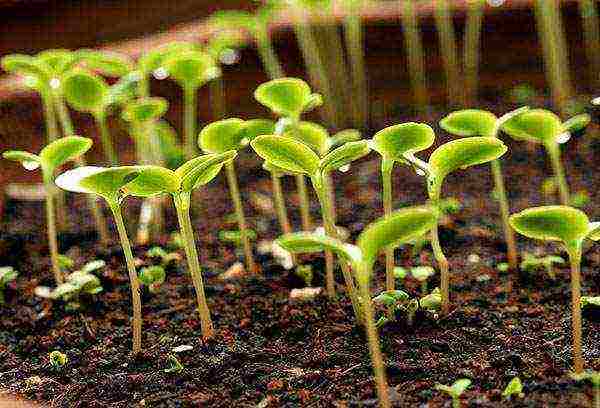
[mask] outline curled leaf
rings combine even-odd
[[[140,197],[150,197],[164,193],[174,193],[178,191],[180,187],[180,180],[174,171],[158,166],[141,166],[139,175],[133,180],[125,186],[123,187],[123,191],[128,195]]]
[[[294,125],[288,130],[283,135],[297,140],[309,146],[317,155],[322,156],[326,154],[329,148],[329,135],[326,129],[322,126],[313,122],[301,121]]]
[[[313,95],[309,86],[305,81],[297,78],[280,78],[261,84],[255,91],[254,96],[257,101],[268,108],[276,114],[282,116],[286,116],[297,117],[304,111],[319,103],[319,97]]]
[[[82,112],[98,113],[103,111],[104,107],[109,101],[109,87],[103,78],[93,73],[82,70],[77,70],[67,74],[62,81],[62,91],[67,102],[75,109]]]
[[[206,154],[190,160],[174,171],[181,181],[180,188],[181,191],[190,191],[211,181],[220,171],[223,165],[236,157],[237,153],[234,151],[229,151],[224,153]]]
[[[40,158],[36,155],[29,152],[23,151],[14,151],[6,151],[2,153],[3,158],[8,160],[20,162],[23,167],[27,170],[34,170],[40,167]]]
[[[188,52],[174,53],[164,60],[164,66],[171,77],[183,88],[195,89],[200,87],[209,81],[220,76],[220,71],[214,59],[207,53],[196,51],[186,51]]]
[[[542,109],[528,110],[521,114],[515,116],[505,122],[502,126],[502,130],[517,140],[524,140],[547,144],[548,143],[556,143],[557,139],[563,132],[563,126],[559,117],[550,111]]]
[[[136,178],[141,172],[140,166],[125,166],[108,168],[92,166],[83,166],[65,172],[61,174],[56,178],[55,183],[58,187],[67,191],[92,194],[98,195],[113,203],[118,201],[122,193],[122,189],[130,182]]]
[[[77,136],[68,136],[59,139],[49,144],[41,150],[39,155],[41,163],[45,170],[51,174],[59,167],[68,161],[77,158],[89,150],[93,143],[91,139]]]
[[[158,119],[164,115],[168,108],[168,103],[165,98],[157,97],[146,97],[144,98],[140,98],[129,103],[125,108],[122,114],[123,119],[130,122],[139,123],[145,122]]]

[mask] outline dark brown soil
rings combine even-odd
[[[217,277],[239,258],[234,247],[218,242],[218,230],[234,227],[223,223],[224,216],[232,212],[224,180],[220,177],[198,195],[195,225],[211,310],[218,334],[214,340],[202,342],[191,283],[184,260],[168,268],[167,280],[157,294],[143,293],[144,354],[136,359],[130,357],[130,301],[128,281],[121,250],[117,244],[107,250],[96,247],[82,196],[69,195],[71,232],[61,235],[61,250],[74,257],[77,267],[94,258],[104,259],[108,266],[100,275],[105,290],[97,296],[84,298],[80,312],[66,312],[63,303],[44,301],[32,295],[36,285],[51,285],[41,205],[8,202],[1,225],[1,265],[12,265],[22,273],[17,282],[8,289],[0,320],[0,386],[13,394],[62,407],[140,406],[283,407],[376,406],[372,371],[364,333],[355,326],[349,301],[342,294],[336,303],[323,298],[307,303],[291,303],[288,298],[290,289],[303,286],[300,280],[277,264],[270,256],[258,255],[263,275],[225,283]],[[556,282],[543,274],[512,273],[513,292],[505,293],[509,277],[494,267],[506,259],[496,203],[490,198],[491,182],[487,165],[453,175],[446,181],[445,196],[459,198],[463,209],[449,217],[441,231],[443,245],[452,266],[452,312],[445,318],[420,316],[412,328],[401,320],[379,332],[395,407],[447,406],[448,398],[434,389],[436,382],[448,384],[463,376],[474,381],[462,400],[470,406],[590,407],[591,389],[568,378],[571,361],[569,270],[559,267]],[[374,153],[346,173],[336,175],[338,220],[355,238],[365,225],[381,215],[379,161]],[[510,150],[503,163],[513,211],[546,202],[539,188],[550,171],[542,149],[508,141]],[[598,127],[594,126],[567,144],[564,159],[572,191],[588,190],[591,202],[583,209],[594,219],[600,218],[598,172]],[[269,184],[256,159],[247,151],[238,162],[248,216],[260,239],[272,239],[279,234],[274,214],[261,212],[251,204],[250,191],[269,194]],[[425,201],[423,180],[403,167],[395,172],[395,208]],[[600,369],[600,319],[588,313],[584,319],[584,357],[588,368]],[[583,294],[591,295],[600,293],[600,247],[592,246],[585,253],[583,264]],[[397,265],[432,265],[431,249],[427,246],[413,258],[409,246],[397,251]],[[509,402],[501,398],[501,391],[514,376],[522,378],[525,396]],[[194,349],[177,355],[185,369],[177,373],[165,373],[173,346],[190,345]],[[519,238],[520,251],[558,253],[560,248]],[[60,371],[50,369],[48,353],[57,349],[69,356],[68,364]],[[301,259],[314,266],[316,287],[323,282],[323,263],[320,256],[306,256]],[[285,180],[293,222],[299,223],[293,179]],[[418,283],[408,278],[402,286],[413,295],[420,293]],[[377,293],[383,286],[382,268],[379,264],[372,292]],[[145,247],[138,247],[135,254],[146,263]],[[131,199],[126,205],[133,215],[139,203]],[[168,210],[169,230],[175,229],[173,212]],[[435,124],[441,115],[435,114],[423,119]],[[450,139],[439,131],[438,144]],[[316,219],[319,210],[313,196],[313,212]]]

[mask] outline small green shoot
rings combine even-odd
[[[67,355],[57,350],[55,350],[49,353],[49,361],[51,368],[57,371],[61,370],[68,362],[68,358]]]
[[[103,289],[100,280],[94,275],[91,272],[105,266],[102,260],[103,265],[99,267],[93,266],[92,268],[84,266],[82,270],[76,271],[68,275],[65,282],[58,285],[53,291],[49,288],[41,286],[36,288],[35,293],[40,297],[52,299],[59,299],[67,303],[67,309],[76,310],[80,308],[80,294],[94,295],[100,293]]]
[[[176,356],[172,354],[168,354],[168,363],[169,367],[163,370],[166,373],[172,374],[179,373],[183,371],[184,367],[180,362]]]
[[[166,273],[164,267],[157,265],[146,267],[141,268],[139,276],[140,282],[148,287],[149,291],[152,293],[156,293],[164,282],[166,277]]]
[[[446,393],[452,398],[452,408],[460,408],[461,404],[460,399],[461,395],[470,387],[472,383],[470,379],[460,379],[456,381],[450,386],[439,384],[435,386],[436,390]]]
[[[176,252],[169,252],[159,246],[153,246],[146,252],[146,256],[152,258],[156,258],[160,259],[160,264],[164,267],[176,261],[180,260],[180,255]]]
[[[514,395],[521,398],[524,396],[522,383],[519,377],[514,377],[507,385],[503,391],[502,395],[505,399],[510,400]]]
[[[311,265],[299,265],[295,268],[294,272],[296,275],[302,279],[306,287],[311,287],[314,275],[313,277],[313,270]]]
[[[539,269],[544,269],[545,271],[552,280],[556,280],[556,275],[554,271],[554,265],[556,264],[560,265],[565,263],[565,261],[562,257],[554,255],[549,255],[542,257],[537,257],[531,254],[525,253],[522,260],[520,265],[520,269],[527,272],[533,272]]]
[[[0,305],[5,303],[5,297],[4,292],[10,282],[15,281],[19,274],[13,267],[8,266],[4,267],[0,267]]]
[[[581,299],[581,307],[584,308],[593,308],[597,309],[600,308],[600,296],[582,296]]]

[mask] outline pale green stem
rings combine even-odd
[[[461,408],[461,406],[460,397],[456,396],[452,396],[452,407],[455,408]]]
[[[275,173],[271,172],[271,176],[273,193],[273,198],[275,209],[280,227],[283,234],[288,234],[292,232],[292,229],[289,220],[287,210],[283,193],[281,183],[280,177]],[[291,254],[293,264],[296,264],[296,258],[294,254]]]
[[[259,24],[255,34],[256,35],[257,49],[264,67],[270,79],[274,79],[283,77],[284,73],[279,60],[276,55],[266,24]]]
[[[360,14],[355,10],[345,18],[344,22],[346,47],[348,51],[352,75],[352,101],[351,105],[354,111],[354,126],[360,129],[364,129],[368,127],[367,123],[368,117],[368,96],[364,57],[363,42],[363,29]]]
[[[312,222],[310,214],[310,206],[306,184],[304,175],[298,174],[300,175],[296,175],[296,183],[298,192],[302,224],[303,231],[312,231]]]
[[[140,292],[140,286],[136,270],[131,246],[123,220],[119,203],[117,201],[108,203],[114,216],[117,229],[125,256],[129,277],[132,297],[133,319],[132,323],[133,341],[133,354],[139,354],[141,350],[142,324],[142,308]]]
[[[582,327],[581,304],[581,277],[580,268],[582,253],[582,242],[577,242],[567,246],[567,251],[569,254],[571,266],[571,283],[572,305],[572,324],[573,346],[574,370],[577,375],[582,373],[584,364],[582,354]]]
[[[184,134],[185,152],[187,160],[194,158],[197,154],[195,129],[195,125],[197,105],[197,89],[194,87],[184,87]]]
[[[384,211],[384,215],[387,216],[392,213],[392,183],[391,179],[394,161],[384,158],[383,158],[381,163],[382,185],[382,196]],[[389,246],[385,248],[386,266],[386,290],[391,291],[395,289],[395,280],[393,272],[395,263],[394,258],[394,246]]]
[[[483,18],[483,8],[486,0],[469,0],[468,5],[467,17],[465,25],[464,44],[464,71],[466,102],[470,105],[476,104],[478,97],[478,81],[480,57],[480,42]]]
[[[429,98],[426,85],[425,72],[425,66],[424,51],[421,37],[419,30],[418,20],[414,5],[414,0],[403,0],[404,8],[404,13],[401,12],[405,38],[405,48],[407,51],[408,67],[416,103],[421,110],[425,110],[429,104]]]
[[[202,334],[204,338],[212,338],[214,335],[214,330],[205,294],[202,275],[191,222],[189,213],[190,207],[190,192],[183,192],[173,196],[184,243],[184,248],[197,298],[198,310],[200,317]]]
[[[597,2],[594,0],[579,0],[579,8],[582,21],[588,61],[589,67],[591,85],[597,87],[600,85],[600,22]]]
[[[118,157],[113,145],[110,134],[107,124],[106,118],[104,113],[100,113],[95,115],[94,114],[100,133],[100,137],[106,160],[111,164],[109,165],[116,166],[119,162]]]
[[[450,277],[449,264],[440,244],[439,237],[439,222],[436,222],[432,228],[431,233],[431,244],[434,255],[440,269],[440,275],[441,297],[442,303],[441,307],[443,315],[447,315],[449,311],[449,306],[450,302],[449,295]],[[432,202],[436,205],[438,205],[441,198],[441,180],[430,181],[428,185],[429,189],[429,196]]]
[[[46,215],[48,240],[51,262],[52,269],[55,281],[57,285],[64,283],[64,277],[59,265],[59,254],[54,205],[54,186],[50,176],[48,175],[44,175],[44,182],[46,193]]]
[[[504,234],[507,247],[507,258],[510,269],[515,270],[517,267],[518,256],[513,229],[510,227],[509,220],[510,211],[509,204],[503,178],[500,161],[496,159],[492,161],[490,165],[499,202]]]
[[[449,5],[447,0],[436,0],[436,5],[434,9],[434,13],[440,44],[440,51],[442,56],[447,84],[449,102],[453,105],[464,105],[464,93],[460,86],[460,77],[458,65],[458,54],[456,38]]]
[[[330,210],[330,218],[335,225],[337,223],[336,202],[336,196],[333,185],[332,180],[331,174],[329,173],[323,176],[323,182],[326,187],[329,197],[328,206]]]
[[[219,120],[225,118],[225,112],[226,108],[225,103],[225,92],[224,85],[222,77],[218,77],[213,80],[209,83],[210,91],[211,104],[213,112],[213,120]]]
[[[560,199],[562,205],[569,205],[570,199],[570,194],[563,166],[562,165],[560,157],[560,148],[558,144],[554,143],[549,143],[545,145],[545,146],[549,156],[559,191]]]
[[[252,248],[250,242],[247,225],[240,193],[236,174],[235,167],[233,162],[229,162],[225,165],[226,169],[227,177],[230,193],[234,205],[243,248],[245,254],[247,272],[256,273],[257,269],[252,252]]]

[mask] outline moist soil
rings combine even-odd
[[[194,223],[209,303],[216,330],[215,339],[203,341],[192,288],[184,256],[167,267],[167,279],[155,294],[143,289],[143,354],[131,357],[130,293],[123,255],[117,241],[107,249],[97,245],[83,196],[68,194],[69,218],[60,243],[61,251],[74,258],[76,268],[93,259],[103,259],[107,266],[98,273],[105,291],[93,296],[82,296],[79,310],[68,310],[64,302],[44,300],[33,295],[35,286],[53,284],[47,253],[42,203],[6,202],[1,227],[0,264],[14,266],[21,275],[8,287],[0,319],[0,386],[6,393],[57,407],[199,406],[214,407],[365,407],[378,405],[364,331],[356,327],[349,301],[343,293],[341,274],[337,271],[339,297],[335,302],[322,296],[307,302],[290,301],[290,291],[305,285],[292,271],[285,270],[270,254],[256,254],[262,273],[226,282],[219,276],[237,261],[244,261],[239,248],[219,240],[218,231],[236,228],[229,215],[233,212],[224,178],[219,177],[195,196]],[[461,208],[444,219],[440,237],[451,265],[451,312],[447,317],[419,314],[411,327],[403,315],[379,331],[393,403],[397,407],[449,406],[449,398],[434,389],[436,383],[449,384],[460,378],[471,378],[474,384],[461,397],[467,406],[564,407],[591,407],[592,387],[571,380],[571,326],[569,272],[566,265],[557,265],[555,281],[544,272],[501,272],[495,267],[506,259],[497,203],[491,198],[492,184],[488,165],[482,165],[448,177],[443,195],[460,200]],[[355,239],[364,226],[382,215],[378,158],[374,152],[344,173],[335,174],[338,222]],[[551,171],[541,147],[506,140],[510,150],[502,162],[513,211],[558,200],[542,193],[540,187]],[[591,198],[583,208],[593,220],[600,218],[597,176],[600,172],[598,126],[593,124],[584,135],[578,135],[565,145],[563,159],[573,193],[585,189]],[[245,152],[237,162],[249,222],[258,233],[258,242],[275,238],[279,232],[274,213],[269,209],[270,181],[251,152]],[[424,180],[409,169],[397,167],[394,174],[394,208],[425,202]],[[600,369],[600,314],[587,311],[583,321],[584,358],[588,368]],[[584,295],[600,294],[600,247],[591,245],[585,252],[582,266]],[[396,250],[397,266],[435,265],[428,243],[418,252],[409,245]],[[556,245],[518,238],[519,251],[538,254],[566,254]],[[323,286],[324,263],[320,255],[300,256],[300,262],[313,265],[313,286]],[[300,225],[293,177],[284,179],[289,211],[295,226]],[[523,397],[502,399],[502,390],[515,375],[523,381]],[[67,354],[68,364],[59,370],[50,367],[48,353],[55,349]],[[140,201],[130,199],[125,202],[132,238]],[[409,277],[396,283],[413,296],[420,295],[420,284]],[[157,262],[144,254],[151,244],[134,248],[140,266]],[[378,293],[384,285],[382,262],[378,264],[371,292]],[[176,218],[170,204],[166,211],[167,231],[176,230]],[[403,117],[437,123],[442,113]],[[178,372],[170,371],[169,355],[176,355],[184,369]],[[437,145],[452,138],[438,129]],[[168,246],[168,233],[151,245]],[[318,205],[312,195],[313,217],[318,220]],[[192,346],[188,351],[173,352],[175,346]],[[429,283],[429,289],[440,285],[437,275]],[[498,114],[512,107],[490,107]]]

